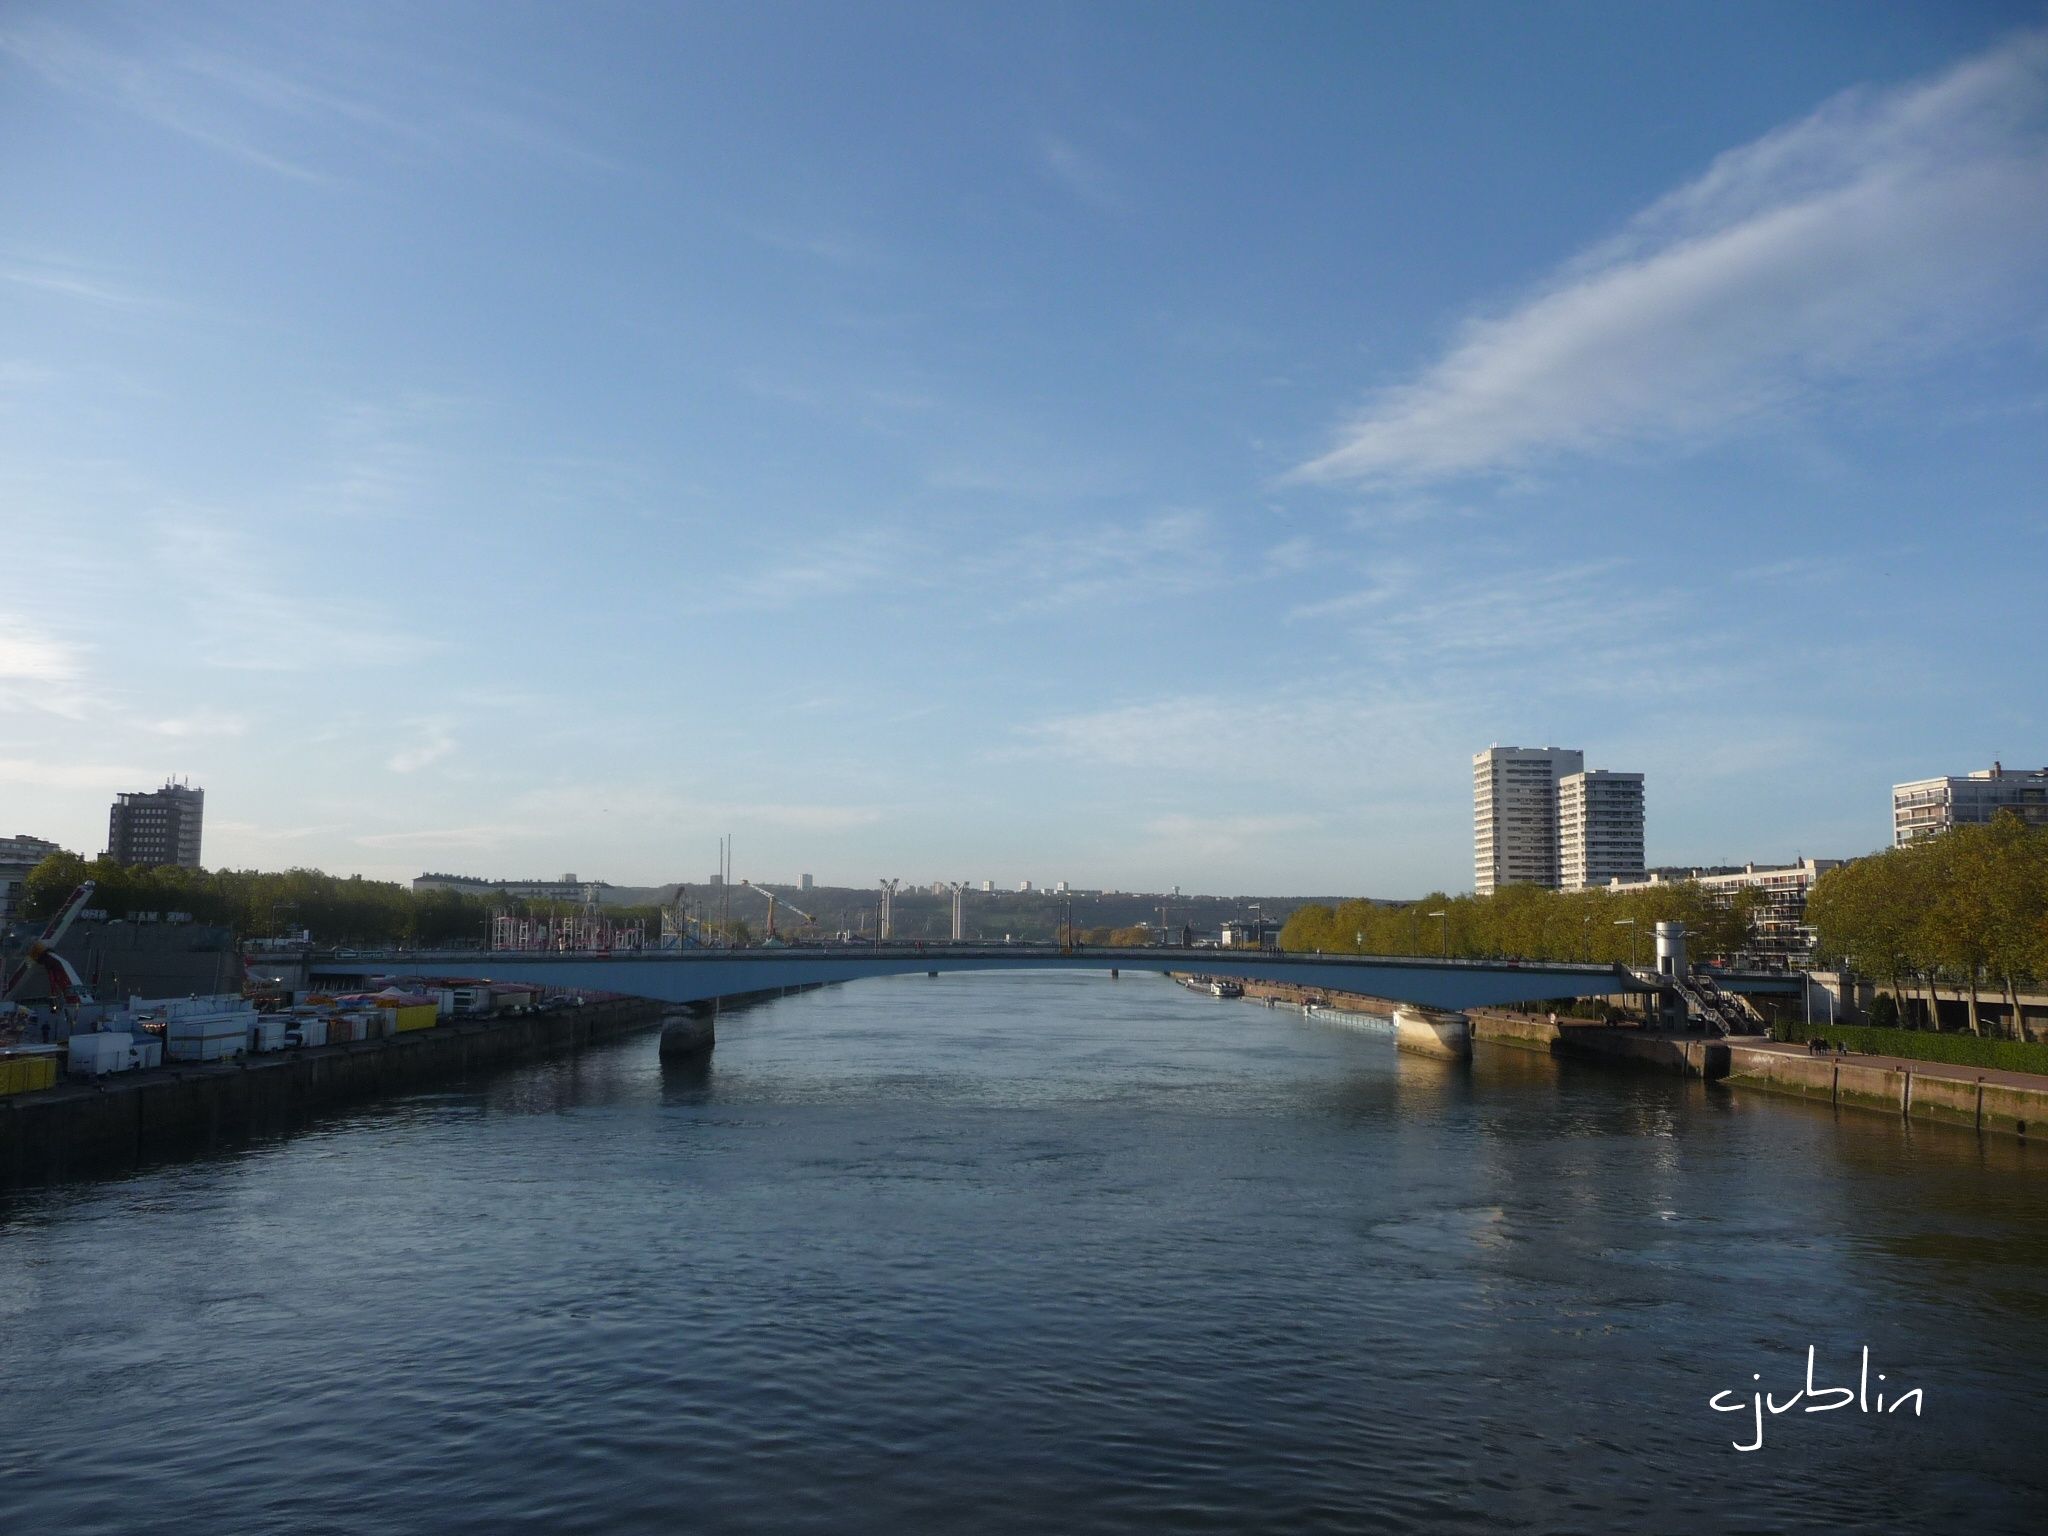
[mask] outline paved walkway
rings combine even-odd
[[[1915,1075],[1969,1082],[1983,1082],[2048,1092],[2048,1075],[1917,1059],[1890,1055],[1868,1055],[1860,1053],[1811,1053],[1804,1044],[1738,1036],[1726,1041],[1733,1049],[1761,1051],[1793,1056],[1840,1061],[1849,1064],[1895,1070],[1911,1069]]]

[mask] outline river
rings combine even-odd
[[[2048,1373],[2048,1148],[1483,1047],[1470,1067],[1397,1056],[1387,1035],[1196,995],[1153,978],[1049,974],[860,982],[728,1014],[708,1070],[662,1069],[652,1034],[452,1091],[382,1103],[281,1140],[102,1183],[19,1193],[0,1209],[0,1527],[53,1532],[1664,1531],[2025,1528],[2048,1504],[2041,1410]],[[1757,1452],[1751,1393],[1800,1388],[1813,1345],[1819,1386],[1854,1385],[1868,1345],[1871,1391],[1921,1390],[1920,1411],[1767,1414]]]

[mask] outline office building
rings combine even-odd
[[[814,883],[813,874],[805,873],[800,875],[800,890],[807,892],[814,889]]]
[[[107,857],[122,865],[200,867],[204,791],[169,781],[160,790],[119,794],[110,810]]]
[[[1475,889],[1483,896],[1506,884],[1532,884],[1555,889],[1560,881],[1557,815],[1559,780],[1584,770],[1583,751],[1548,747],[1536,749],[1495,746],[1473,756],[1475,819]]]
[[[1566,775],[1558,781],[1557,807],[1559,887],[1568,892],[1607,884],[1613,880],[1638,880],[1644,876],[1644,775],[1592,769]]]
[[[1903,846],[1918,838],[1956,825],[1989,823],[1998,811],[2010,808],[2032,827],[2048,826],[2048,770],[2006,770],[1996,761],[1991,768],[1960,776],[1944,776],[1893,786],[1894,846]]]

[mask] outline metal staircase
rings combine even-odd
[[[1710,975],[1695,973],[1674,979],[1674,989],[1684,1001],[1689,1018],[1698,1018],[1717,1034],[1754,1033],[1759,1031],[1767,1024],[1761,1013],[1744,996],[1721,989]]]

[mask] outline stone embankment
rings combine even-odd
[[[498,1019],[451,1022],[382,1039],[254,1056],[235,1063],[187,1064],[108,1076],[0,1100],[0,1187],[118,1172],[158,1158],[186,1155],[292,1130],[323,1113],[351,1104],[424,1088],[478,1073],[566,1054],[649,1027],[662,1020],[666,1005],[637,999],[615,999]]]
[[[2024,1136],[2048,1128],[2048,1078],[2033,1074],[1974,1068],[1902,1058],[1811,1053],[1803,1046],[1774,1042],[1732,1042],[1729,1086],[1793,1095],[1834,1105],[1878,1111],[1909,1118]]]

